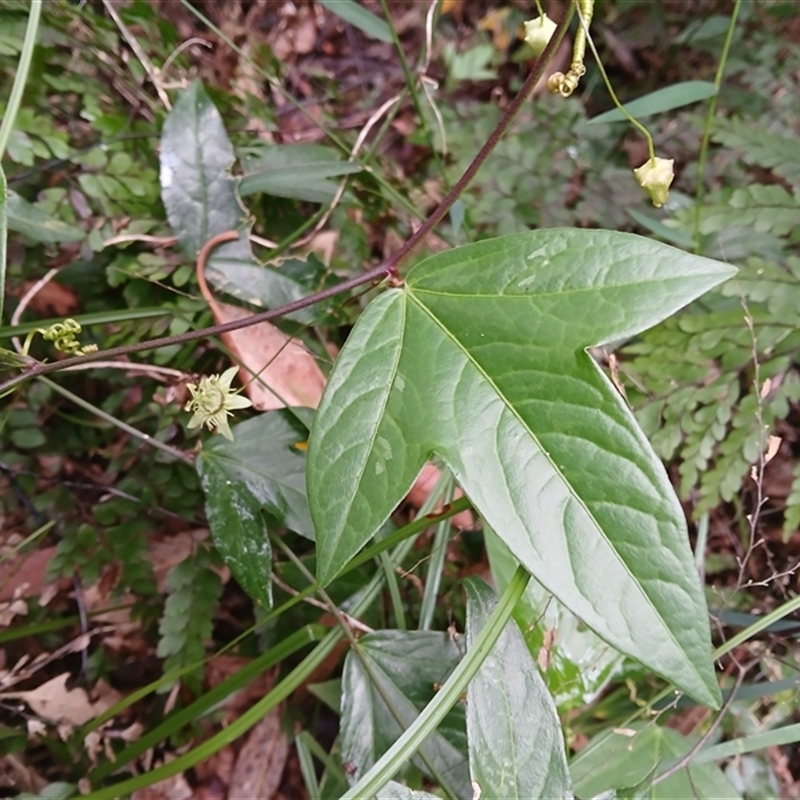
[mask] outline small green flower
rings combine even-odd
[[[633,169],[637,181],[647,194],[656,208],[660,208],[667,200],[669,188],[674,177],[674,160],[654,157],[647,160],[641,167]]]
[[[524,41],[529,45],[535,56],[539,57],[546,47],[556,28],[556,23],[549,18],[546,14],[545,13],[533,20],[525,21],[524,24],[525,32]]]
[[[252,404],[250,400],[231,390],[231,383],[239,368],[235,366],[228,369],[221,375],[204,376],[200,381],[199,385],[191,383],[187,385],[192,397],[185,406],[185,410],[194,413],[187,427],[191,429],[206,425],[210,431],[214,429],[232,442],[233,436],[229,426],[227,417],[231,415],[232,410],[250,407]]]

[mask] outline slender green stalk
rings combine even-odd
[[[698,154],[693,237],[695,254],[700,252],[700,228],[702,213],[702,203],[704,191],[704,173],[713,121],[716,111],[717,100],[729,54],[738,17],[741,7],[741,0],[735,0],[731,17],[716,73],[714,83],[717,91],[710,100],[705,120],[700,149]]]
[[[655,151],[652,137],[648,129],[634,117],[632,116],[620,101],[606,72],[592,38],[586,20],[578,4],[578,12],[581,28],[588,42],[589,47],[594,57],[599,72],[606,88],[614,104],[635,128],[640,131],[646,140],[648,148],[648,154],[651,161],[655,159]]]
[[[435,524],[471,508],[469,500],[463,497],[455,500],[440,514],[428,516],[428,512],[423,510],[425,506],[421,508],[417,519],[395,532],[379,540],[353,558],[337,577],[339,577],[373,559],[381,552],[412,537]]]
[[[732,650],[755,636],[762,631],[800,608],[800,594],[771,612],[760,618],[754,623],[732,637],[713,652],[713,659],[718,659]]]
[[[189,455],[140,431],[69,391],[48,378],[40,377],[39,380],[50,388],[92,414],[108,422],[121,430],[153,447],[161,450],[176,459],[192,465],[193,461]]]
[[[23,44],[11,92],[0,125],[0,162],[4,155],[19,109],[26,84],[37,36],[42,7],[42,0],[32,0]],[[6,260],[6,209],[7,187],[4,173],[0,170],[0,321],[3,316],[5,292]]]
[[[386,689],[384,682],[373,668],[373,663],[365,653],[357,641],[353,646],[353,653],[359,660],[361,667],[373,689],[378,695],[401,730],[407,730],[408,718],[408,709],[405,716]],[[445,775],[441,774],[435,763],[423,749],[417,755],[424,765],[426,770],[449,800],[458,800],[458,796]]]
[[[182,772],[205,760],[225,746],[239,738],[303,684],[331,653],[344,634],[343,630],[338,627],[329,632],[311,653],[265,696],[228,726],[189,751],[169,762],[145,774],[114,784],[113,793],[115,797],[123,796]],[[381,585],[380,579],[373,579],[364,592],[353,610],[354,616],[362,613],[376,597]],[[75,796],[88,800],[108,800],[109,789],[101,789],[88,795]]]
[[[363,778],[344,795],[340,800],[355,800],[375,796],[393,777],[406,761],[414,755],[425,740],[438,726],[460,697],[495,645],[512,614],[514,607],[524,592],[530,577],[525,569],[519,565],[509,584],[480,634],[470,645],[469,650],[432,701],[425,708],[414,722],[376,763]]]
[[[0,564],[13,558],[29,545],[45,535],[55,524],[55,520],[50,520],[41,526],[18,543],[12,546],[6,546],[3,552],[0,552]],[[4,577],[7,578],[6,574]]]
[[[389,558],[388,554],[384,551],[379,554],[378,559],[386,581],[392,607],[396,628],[403,631],[407,630],[407,624],[404,607],[394,566]]]
[[[437,527],[433,538],[426,576],[425,585],[420,611],[419,630],[429,630],[432,624],[436,606],[444,563],[446,547],[450,534],[451,526],[449,520],[443,520]],[[443,473],[448,479],[443,498],[445,504],[451,503],[454,495],[455,483],[451,473],[447,471]]]
[[[294,744],[298,756],[302,778],[309,796],[309,800],[322,800],[320,787],[317,779],[315,766],[312,754],[309,745],[309,740],[312,738],[307,731],[304,731],[294,738]]]
[[[202,718],[207,712],[223,703],[231,694],[244,688],[248,682],[281,662],[306,645],[322,639],[326,632],[322,625],[304,626],[265,653],[251,661],[238,671],[214,687],[189,705],[168,715],[163,721],[118,753],[115,760],[102,763],[88,775],[94,785],[118,769],[121,764],[126,764],[137,758],[149,749]],[[82,729],[83,736],[120,712],[121,709],[110,709],[90,723],[91,727]],[[128,705],[150,693],[152,687],[146,686],[124,699]],[[194,664],[179,669],[182,675],[198,665]],[[165,676],[158,680],[160,685]]]
[[[693,760],[694,764],[708,763],[714,761],[772,747],[778,747],[800,741],[800,724],[793,724],[765,732],[739,738],[708,747],[697,754]]]
[[[761,618],[714,650],[712,657],[717,660],[770,626],[800,609],[800,594],[770,613]],[[639,709],[621,724],[620,727],[627,727],[645,714],[649,713],[665,698],[672,694],[676,694],[674,687],[667,687],[650,700],[646,705]],[[578,763],[582,758],[587,756],[592,749],[591,745],[577,756],[574,763]],[[699,753],[695,761],[700,764],[710,759],[702,757],[705,750]],[[716,746],[708,749],[716,751]],[[714,756],[721,758],[726,756]]]
[[[31,0],[31,3],[25,35],[14,81],[9,99],[0,126],[0,160],[3,157],[12,131],[21,102],[29,71],[37,36],[42,7],[42,0]]]
[[[146,774],[138,776],[114,785],[114,796],[121,796],[153,784],[183,771],[206,759],[223,747],[244,734],[304,682],[329,655],[345,633],[344,628],[338,627],[329,632],[316,648],[269,693],[232,724],[205,742],[174,760]],[[361,615],[377,597],[383,583],[382,573],[377,573],[361,592],[359,598],[350,612],[355,617]],[[314,584],[268,615],[262,622],[267,622],[314,592],[318,587]],[[413,545],[413,539],[409,538],[398,546],[392,554],[392,559],[397,562],[403,561]],[[106,788],[87,796],[93,800],[106,800],[110,794]],[[108,767],[99,767],[93,774],[95,783],[108,774]],[[120,762],[124,753],[133,753],[137,743],[133,743],[118,756]],[[152,687],[144,687],[142,697],[150,691]],[[165,733],[164,729],[159,725],[159,737]],[[205,698],[200,698],[195,703],[202,703]],[[148,735],[155,736],[155,730]]]

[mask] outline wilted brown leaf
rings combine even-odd
[[[91,701],[86,691],[79,687],[68,691],[66,684],[70,677],[70,673],[63,673],[30,691],[3,693],[0,697],[17,699],[25,702],[38,717],[52,723],[65,723],[72,726],[78,726],[84,724],[109,708],[121,699],[121,695],[101,679],[96,684],[93,691],[96,700]]]
[[[228,798],[272,798],[279,786],[288,755],[289,749],[288,739],[280,728],[280,709],[272,709],[252,730],[237,759],[228,793]]]
[[[242,366],[239,375],[245,385],[245,392],[257,410],[270,410],[283,408],[284,404],[317,408],[325,383],[325,379],[312,354],[300,343],[267,322],[222,334],[222,340]],[[250,313],[239,307],[215,302],[214,315],[219,323],[247,318]]]

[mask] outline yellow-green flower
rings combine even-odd
[[[667,200],[669,188],[674,177],[674,160],[654,157],[638,168],[633,169],[637,181],[650,198],[655,207],[660,208]]]
[[[556,23],[549,18],[546,13],[533,20],[525,21],[524,24],[525,32],[524,41],[529,45],[535,56],[539,57],[546,47],[556,28]]]
[[[199,384],[186,384],[193,398],[185,405],[185,410],[194,413],[187,427],[190,429],[206,425],[209,430],[215,430],[226,438],[232,441],[233,437],[227,418],[231,415],[232,410],[250,407],[252,402],[231,389],[231,384],[238,369],[235,365],[220,375],[203,376]]]

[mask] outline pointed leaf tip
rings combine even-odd
[[[705,704],[717,705],[720,697],[713,669],[705,603],[694,568],[683,515],[665,471],[618,393],[586,353],[584,348],[632,336],[662,320],[734,273],[729,266],[632,235],[604,231],[546,230],[485,241],[432,257],[410,271],[405,288],[388,291],[366,309],[341,353],[316,417],[309,445],[308,487],[311,510],[317,533],[320,582],[329,581],[379,528],[402,498],[430,454],[442,456],[473,503],[524,566],[565,605],[608,642],[667,678]]]

